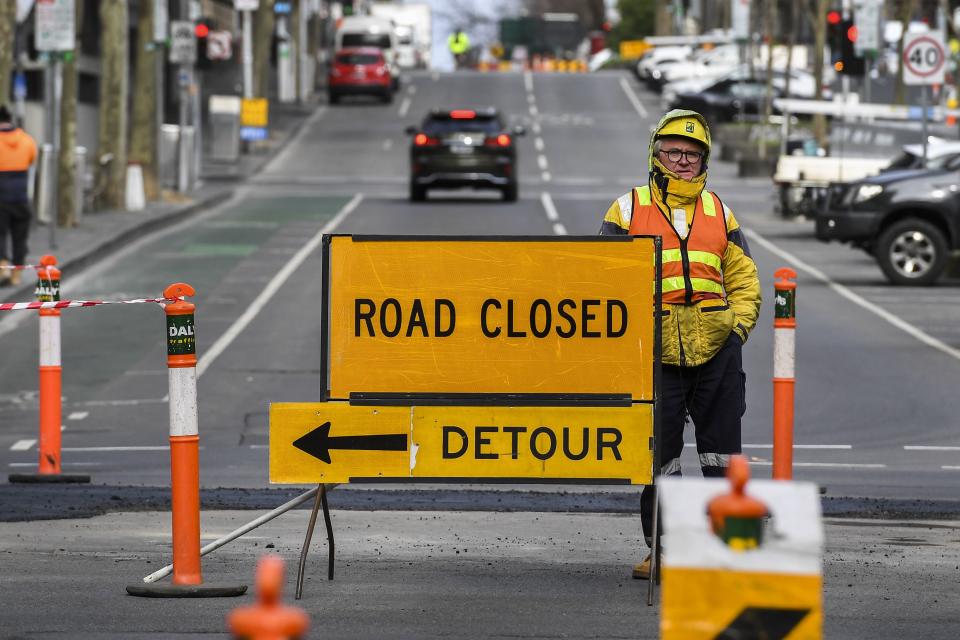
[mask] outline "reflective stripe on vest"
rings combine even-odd
[[[725,294],[721,269],[723,256],[727,242],[725,217],[716,215],[718,208],[718,201],[715,195],[708,191],[703,192],[697,202],[687,238],[682,241],[667,217],[653,201],[649,185],[634,189],[629,234],[661,235],[662,239],[662,281],[663,303],[676,304],[688,304],[706,299],[722,298]]]

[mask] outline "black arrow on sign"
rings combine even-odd
[[[344,436],[330,436],[330,422],[328,421],[294,441],[293,446],[308,454],[313,456],[326,463],[331,463],[329,449],[352,450],[387,451],[407,451],[407,434],[360,435]]]
[[[810,611],[809,609],[757,607],[747,607],[724,629],[713,640],[781,640],[791,633],[794,629]]]

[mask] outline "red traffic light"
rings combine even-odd
[[[858,35],[858,31],[856,26],[853,25],[848,28],[846,34],[847,37],[850,42],[856,42]]]
[[[195,36],[199,38],[205,38],[209,35],[210,29],[206,24],[202,23],[195,24]]]
[[[830,10],[827,15],[827,20],[828,24],[833,25],[839,24],[841,22],[842,18],[840,11],[834,10]]]

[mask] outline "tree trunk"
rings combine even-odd
[[[261,0],[259,8],[254,14],[253,34],[253,89],[254,97],[268,97],[268,93],[270,78],[270,64],[272,41],[274,32],[275,22],[273,6],[275,0]]]
[[[827,25],[826,16],[829,0],[815,0],[814,25],[814,72],[816,87],[816,100],[823,100],[823,74],[825,61],[824,52],[826,44],[826,35]],[[822,114],[814,114],[813,121],[814,136],[821,147],[825,147],[827,143],[827,124],[826,117]]]
[[[77,98],[78,82],[77,59],[80,53],[80,39],[83,21],[83,2],[79,1],[75,3],[75,41],[74,50],[71,55],[65,55],[62,65],[62,87],[60,111],[60,147],[58,160],[57,185],[57,226],[69,228],[77,225],[75,189],[77,181],[83,181],[84,176],[77,174],[76,147],[77,121]]]
[[[786,73],[784,91],[784,97],[791,98],[791,76],[793,65],[793,57],[799,21],[797,2],[789,2],[789,22],[787,46],[788,46],[786,64]]]
[[[673,24],[673,15],[670,10],[670,6],[665,2],[657,2],[655,12],[655,35],[660,36],[671,35],[674,33]]]
[[[98,162],[99,177],[98,182],[102,187],[102,202],[106,207],[120,209],[124,208],[127,155],[128,47],[128,3],[124,0],[99,0],[101,28],[101,70],[99,104],[99,134],[98,157],[110,153],[113,159],[102,167]]]
[[[301,79],[302,70],[301,65],[303,50],[305,43],[301,42],[301,31],[300,27],[301,21],[305,19],[307,11],[305,5],[305,0],[297,0],[293,5],[289,23],[290,25],[289,29],[293,45],[292,68],[295,89],[294,93],[298,100],[302,103],[306,101],[306,97],[304,94]]]
[[[134,77],[133,98],[129,155],[130,161],[138,164],[142,167],[145,197],[149,200],[160,199],[158,172],[156,165],[156,57],[163,54],[163,49],[156,46],[153,41],[154,3],[161,0],[142,0],[137,30],[137,39],[136,66]]]
[[[759,140],[758,157],[766,160],[766,129],[769,123],[772,112],[773,88],[773,57],[776,40],[775,35],[776,13],[776,0],[764,0],[764,30],[767,35],[767,51],[764,106],[763,118],[761,125]]]
[[[896,78],[894,96],[894,104],[905,104],[905,87],[903,77],[903,58],[904,40],[907,29],[914,10],[916,6],[916,0],[900,0],[899,10],[897,19],[902,23],[903,29],[897,45],[897,57],[898,61]]]
[[[8,1],[0,2],[0,104],[9,104],[11,97],[9,91],[14,60],[16,37],[16,12],[17,2]]]

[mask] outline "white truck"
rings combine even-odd
[[[430,68],[432,40],[432,15],[430,5],[425,3],[415,3],[397,4],[381,2],[376,2],[370,5],[370,15],[393,21],[398,42],[397,63],[403,68],[411,69],[416,68],[425,69]]]

